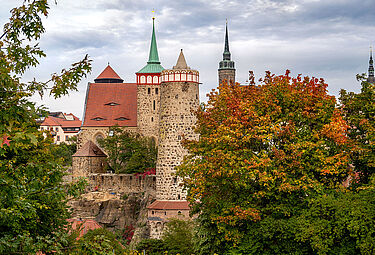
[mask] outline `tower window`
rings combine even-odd
[[[157,109],[156,108],[156,103],[154,99],[153,101],[153,110]]]
[[[152,118],[151,116],[151,122],[155,121],[154,120],[153,116]]]
[[[148,88],[148,94],[151,94],[151,88]]]
[[[155,88],[155,94],[158,94],[158,88]]]

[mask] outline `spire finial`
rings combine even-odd
[[[153,8],[152,13],[152,17],[153,15],[152,19],[155,20],[155,10]]]
[[[224,47],[223,60],[229,60],[231,59],[231,55],[229,50],[229,46],[228,31],[228,22],[226,18],[225,34],[225,43]]]

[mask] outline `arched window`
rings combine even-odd
[[[145,83],[146,79],[145,80],[145,76],[141,76],[140,83]]]
[[[158,83],[158,76],[154,76],[153,79],[153,83],[156,84]]]
[[[152,83],[152,76],[147,76],[147,83],[150,83],[148,84]]]

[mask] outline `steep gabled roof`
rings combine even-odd
[[[89,83],[86,100],[84,118],[82,127],[108,127],[116,125],[123,126],[128,126],[137,127],[137,85],[134,83]]]
[[[94,143],[90,140],[84,144],[73,156],[74,157],[106,157],[106,154]]]

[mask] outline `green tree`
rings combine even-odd
[[[82,181],[65,186],[62,179],[64,172],[61,166],[61,161],[55,156],[51,138],[45,138],[38,128],[35,120],[42,115],[46,116],[44,109],[36,107],[34,103],[29,100],[29,96],[37,93],[42,96],[47,89],[56,98],[67,94],[70,89],[76,90],[78,82],[91,70],[90,61],[87,56],[81,61],[74,64],[68,69],[63,69],[60,74],[54,73],[48,82],[40,82],[35,79],[30,82],[23,82],[22,77],[25,71],[38,64],[40,58],[45,56],[44,52],[39,48],[37,42],[45,30],[41,20],[43,16],[48,16],[49,5],[47,0],[25,0],[22,6],[12,9],[9,22],[4,25],[3,33],[0,37],[0,254],[23,253],[34,254],[38,251],[49,252],[53,250],[58,251],[65,243],[64,238],[66,219],[70,216],[66,202],[69,196],[76,195],[78,191],[82,189]]]
[[[308,240],[296,240],[296,218],[304,208],[308,208],[310,201],[332,192],[345,192],[342,182],[352,173],[348,167],[350,160],[351,142],[347,135],[347,125],[336,106],[335,97],[327,94],[327,86],[322,79],[296,77],[292,78],[287,71],[286,75],[276,76],[268,73],[258,86],[253,81],[247,86],[221,84],[218,89],[209,95],[209,101],[197,113],[197,132],[201,134],[199,141],[186,141],[185,144],[190,154],[177,172],[184,178],[188,191],[188,198],[193,206],[193,212],[198,214],[200,244],[200,252],[205,253],[216,252],[222,254],[229,252],[248,254],[307,254],[314,251]]]
[[[163,234],[162,239],[169,254],[195,254],[193,238],[194,234],[194,227],[192,221],[187,221],[176,219],[170,219],[166,226],[165,230]]]
[[[344,90],[340,90],[340,98],[341,108],[349,125],[349,130],[348,134],[349,136],[358,148],[352,155],[354,167],[360,179],[360,183],[368,183],[372,175],[375,174],[375,85],[367,82],[364,78],[364,76],[358,75],[357,79],[362,82],[361,92],[357,94],[352,92],[348,92]]]
[[[86,233],[77,243],[77,247],[73,251],[69,251],[69,254],[78,255],[96,255],[119,254],[124,254],[126,250],[116,239],[114,234],[107,230],[103,228],[98,228],[100,229],[91,230]]]
[[[117,173],[140,173],[150,168],[155,168],[156,164],[157,150],[154,140],[150,138],[142,136],[136,133],[129,132],[118,127],[112,127],[111,130],[114,134],[98,141],[100,145],[107,152],[108,156],[107,160],[111,168]]]
[[[68,167],[72,165],[72,156],[77,150],[77,145],[75,140],[74,140],[69,141],[72,143],[68,144],[63,142],[57,145],[55,145],[55,155],[60,158],[61,158],[63,166]]]

